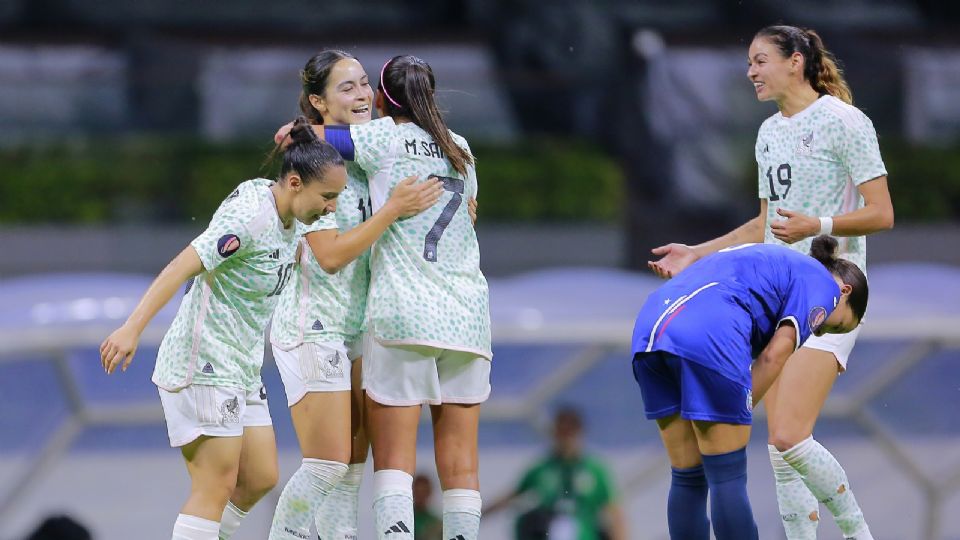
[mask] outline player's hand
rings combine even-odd
[[[798,212],[777,208],[778,215],[787,219],[772,221],[771,226],[772,233],[777,239],[789,244],[792,244],[809,237],[817,235],[820,230],[820,222],[818,218],[811,217]]]
[[[100,346],[101,363],[106,373],[111,374],[119,367],[125,372],[132,360],[137,348],[140,336],[137,331],[124,325],[112,333]]]
[[[438,201],[444,190],[442,182],[437,177],[430,177],[425,182],[417,183],[418,177],[410,176],[399,182],[393,191],[387,204],[393,207],[399,217],[411,217],[431,207]]]
[[[289,140],[288,136],[293,126],[293,122],[290,122],[280,127],[274,136],[274,142],[284,148],[289,144]]]
[[[475,224],[477,220],[477,212],[478,204],[477,199],[472,197],[468,199],[468,213],[471,219],[473,224]]]
[[[652,250],[653,254],[662,257],[657,261],[648,261],[648,266],[658,277],[666,279],[672,278],[700,258],[692,248],[684,244],[672,243],[667,245],[658,247]]]

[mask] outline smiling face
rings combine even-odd
[[[285,179],[289,188],[293,191],[294,195],[290,202],[290,207],[295,219],[309,226],[322,216],[336,211],[338,197],[346,186],[347,176],[345,167],[339,165],[326,167],[321,178],[304,183],[298,174],[292,173]]]
[[[324,124],[331,125],[344,125],[365,123],[372,119],[373,91],[369,83],[368,77],[361,64],[355,58],[343,58],[336,63],[330,71],[323,95],[311,94],[309,98],[311,104],[323,117]]]
[[[748,53],[748,67],[747,76],[753,84],[759,101],[781,101],[792,85],[803,81],[803,57],[800,53],[796,52],[787,57],[783,56],[779,48],[766,37],[756,37],[750,45]]]

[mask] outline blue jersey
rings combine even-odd
[[[633,353],[660,351],[671,353],[707,367],[749,388],[751,384],[750,367],[752,361],[769,342],[782,321],[790,321],[796,330],[796,347],[800,346],[834,310],[840,297],[839,287],[830,272],[816,259],[781,246],[764,244],[749,244],[721,251],[701,259],[667,282],[649,296],[637,317],[632,341]]]

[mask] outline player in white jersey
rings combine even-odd
[[[759,176],[760,215],[732,232],[696,246],[670,244],[652,250],[663,258],[649,265],[660,277],[670,277],[701,257],[728,246],[750,242],[784,243],[803,253],[809,249],[811,238],[821,233],[841,237],[841,255],[865,270],[865,235],[893,227],[894,213],[876,135],[870,119],[852,105],[851,93],[832,56],[815,32],[790,26],[771,26],[758,31],[748,51],[748,75],[760,101],[775,101],[780,111],[764,122],[760,129],[755,150]],[[812,438],[813,427],[837,375],[846,369],[847,360],[859,330],[847,334],[809,338],[791,357],[765,399],[770,437],[768,446],[777,484],[777,495],[784,526],[789,540],[816,538],[820,501],[826,504],[847,539],[868,540],[872,537],[841,466],[825,448]]]
[[[367,313],[367,331],[362,378],[366,397],[366,411],[374,457],[374,506],[380,540],[413,540],[412,475],[415,469],[416,437],[421,405],[430,404],[433,417],[436,463],[442,487],[444,538],[477,539],[481,510],[478,476],[477,437],[480,405],[489,395],[490,358],[489,299],[486,281],[479,269],[479,247],[463,198],[477,196],[477,179],[467,141],[447,129],[434,100],[435,81],[429,64],[413,56],[396,56],[384,65],[375,104],[384,118],[346,128],[336,126],[315,128],[349,160],[355,161],[367,173],[374,211],[381,207],[399,180],[409,175],[440,178],[446,193],[440,204],[412,218],[395,222],[374,246],[371,258],[372,276]]]
[[[374,214],[371,210],[365,173],[353,162],[347,163],[347,187],[339,197],[337,211],[303,228],[303,249],[290,285],[282,292],[271,327],[271,341],[303,456],[302,465],[284,486],[274,517],[270,539],[298,539],[310,536],[310,524],[314,522],[320,538],[355,538],[357,534],[357,500],[368,444],[359,414],[352,414],[351,409],[363,407],[359,379],[359,363],[361,338],[369,277],[369,248],[391,223],[402,217],[408,217],[434,205],[444,190],[438,179],[415,184],[413,176],[400,183],[388,202]],[[329,49],[311,57],[301,74],[303,92],[300,102],[301,110],[314,124],[345,125],[370,121],[374,95],[362,66],[351,54]],[[361,399],[352,407],[352,388]]]
[[[299,119],[291,133],[293,141],[284,152],[280,176],[276,183],[262,178],[244,182],[223,201],[206,229],[158,275],[126,322],[103,342],[100,349],[103,366],[108,374],[130,365],[143,329],[186,280],[194,278],[159,349],[152,381],[158,386],[172,447],[180,447],[191,479],[191,492],[173,528],[173,540],[212,540],[228,537],[242,514],[275,485],[277,479],[276,446],[260,376],[264,331],[281,293],[290,279],[298,250],[297,221],[309,224],[336,209],[337,198],[346,185],[346,171],[341,157],[330,145],[318,140],[305,119]]]

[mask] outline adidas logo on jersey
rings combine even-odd
[[[235,198],[239,195],[239,188],[234,190],[231,194],[226,197],[225,202],[231,200]]]
[[[207,362],[202,369],[202,373],[207,374],[215,374],[214,369],[211,363]]]
[[[319,331],[320,331],[324,329],[324,327],[320,320],[315,320],[312,326],[311,325],[312,330]]]
[[[269,258],[277,260],[281,257],[280,256],[279,249],[278,249],[274,251],[269,255]]]
[[[464,536],[462,535],[457,535],[457,536],[450,539],[451,540],[465,540]]]
[[[404,523],[403,521],[398,521],[397,523],[391,526],[388,530],[384,532],[384,535],[388,535],[398,533],[409,533],[411,532]]]

